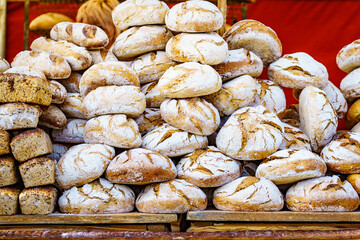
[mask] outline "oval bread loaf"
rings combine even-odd
[[[66,126],[62,129],[56,129],[52,130],[52,137],[53,141],[65,143],[74,143],[72,144],[80,143],[84,143],[84,133],[85,125],[87,121],[83,119],[68,119],[66,123]]]
[[[30,105],[23,103],[9,103],[0,105],[0,130],[11,130],[27,128],[36,128],[39,121],[39,118],[42,112],[41,107],[34,105]]]
[[[359,67],[360,67],[360,53],[359,49],[360,45],[360,40],[356,40],[351,43],[343,47],[338,53],[336,57],[336,62],[339,68],[343,71],[347,73],[349,73],[353,70]]]
[[[93,65],[104,62],[111,61],[117,62],[118,60],[114,54],[113,54],[111,50],[105,49],[98,49],[100,50],[95,50],[89,51],[90,54],[92,58],[92,62],[91,65]]]
[[[65,115],[56,105],[52,104],[50,106],[43,110],[43,111],[39,119],[39,125],[47,127],[53,129],[61,129],[65,127],[66,125],[67,119]]]
[[[356,68],[348,74],[341,80],[340,84],[340,88],[343,95],[346,99],[347,101],[351,102],[358,98],[360,98],[360,68]]]
[[[67,117],[72,118],[78,118],[83,119],[87,118],[84,115],[82,111],[83,101],[81,97],[80,93],[69,93],[68,92],[67,97],[65,100],[59,107],[64,113]]]
[[[52,91],[52,103],[55,104],[61,104],[65,101],[67,97],[67,93],[66,89],[62,84],[57,81],[53,80],[51,80],[50,82],[49,80],[50,87]]]
[[[158,82],[152,82],[150,83],[149,83],[142,85],[141,90],[142,93],[144,93],[146,100],[146,107],[157,108],[159,108],[160,107],[162,102],[164,102],[166,98],[159,90],[158,86]]]

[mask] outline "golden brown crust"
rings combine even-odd
[[[44,187],[37,187],[24,189],[19,196],[19,201],[22,214],[40,215],[53,213],[55,205],[57,198],[57,191],[55,187],[49,186]]]
[[[18,174],[17,167],[15,161],[15,159],[11,156],[4,156],[0,157],[0,187],[13,185],[13,184],[17,183],[18,179]]]
[[[4,187],[0,188],[0,215],[13,215],[17,213],[18,211],[18,200],[20,192],[20,189],[13,187]]]
[[[23,181],[26,188],[45,185],[54,184],[55,182],[55,160],[47,157],[41,157],[39,158],[35,158],[30,160],[23,163],[19,166],[19,170]]]
[[[52,104],[49,107],[43,110],[42,114],[39,119],[39,125],[45,126],[52,129],[62,129],[66,127],[67,119],[65,115],[56,105]]]
[[[10,153],[10,136],[9,132],[8,132],[4,130],[0,130],[0,155],[2,155]]]
[[[345,119],[346,128],[349,129],[350,129],[357,124],[360,120],[360,99],[358,99],[349,109]]]
[[[360,194],[360,174],[351,174],[349,175],[348,175],[346,180],[350,183],[358,194]]]

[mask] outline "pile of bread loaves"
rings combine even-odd
[[[0,215],[18,214],[18,204],[23,214],[49,214],[56,210],[66,213],[119,213],[137,211],[147,213],[185,213],[192,210],[204,210],[211,204],[219,210],[260,211],[277,211],[286,208],[293,211],[353,211],[359,207],[360,177],[360,128],[359,123],[350,131],[337,132],[338,120],[345,117],[350,128],[360,121],[360,100],[356,101],[347,113],[348,103],[360,97],[360,66],[359,41],[342,48],[337,57],[339,67],[350,74],[343,79],[339,89],[331,83],[326,68],[306,53],[299,52],[282,56],[282,45],[275,32],[267,26],[255,20],[243,20],[235,24],[222,37],[215,32],[223,25],[224,19],[218,8],[208,1],[196,0],[179,3],[171,8],[159,0],[128,0],[118,5],[112,13],[115,26],[121,32],[112,46],[107,46],[109,41],[104,31],[98,27],[86,24],[65,22],[55,25],[50,32],[51,38],[40,37],[31,44],[31,51],[22,51],[14,59],[10,66],[3,58],[0,63],[0,177]],[[286,108],[286,100],[282,87],[291,88],[299,102]],[[268,66],[268,80],[257,79]]]

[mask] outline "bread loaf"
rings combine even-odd
[[[0,187],[13,185],[14,184],[18,182],[18,172],[14,157],[7,155],[9,156],[1,156],[0,159]]]
[[[40,215],[49,214],[53,212],[55,208],[55,206],[57,199],[57,191],[55,187],[49,186],[43,187],[37,187],[24,189],[19,196],[19,201],[22,214],[31,215]]]
[[[163,123],[165,123],[165,121],[161,118],[160,109],[156,108],[145,108],[144,112],[140,116],[135,119],[134,119],[138,126],[140,134],[143,135],[144,135],[149,132],[156,128],[159,125]]]
[[[341,80],[340,84],[340,88],[343,95],[346,99],[347,101],[351,102],[358,98],[360,98],[360,68],[356,68],[348,74]]]
[[[66,122],[67,120],[65,115],[56,105],[52,104],[42,112],[42,114],[39,119],[39,125],[47,127],[53,129],[61,129],[65,127],[66,126]]]
[[[4,155],[10,153],[10,136],[9,132],[8,132],[4,130],[0,130],[0,155]],[[160,116],[160,111],[159,114]]]
[[[164,102],[166,98],[163,94],[160,93],[158,86],[158,82],[152,82],[142,85],[141,90],[141,92],[145,95],[146,101],[146,107],[157,108],[159,108],[162,102]]]
[[[345,124],[347,129],[349,129],[355,126],[360,120],[360,101],[358,98],[351,106],[348,111],[345,120]]]
[[[54,80],[50,80],[52,81],[49,81],[50,87],[52,91],[52,103],[57,104],[62,104],[65,100],[67,97],[67,92],[64,86],[58,82]]]
[[[69,149],[66,145],[57,143],[53,143],[53,152],[50,154],[46,155],[46,157],[51,158],[55,160],[57,163],[60,160],[61,156],[65,154],[68,150]]]
[[[79,86],[82,75],[80,73],[76,72],[72,72],[71,74],[68,78],[63,81],[61,81],[61,84],[64,86],[68,93],[80,93],[80,91]]]
[[[346,180],[351,184],[355,191],[359,194],[360,192],[360,182],[359,180],[360,174],[352,174],[348,175]]]
[[[289,119],[300,120],[299,111],[299,104],[290,104],[286,110],[279,115],[279,117],[282,119],[280,120]]]
[[[360,67],[360,56],[359,52],[360,40],[356,40],[351,43],[343,47],[338,53],[336,57],[336,62],[339,68],[343,71],[347,73],[348,73],[357,68]]]
[[[302,130],[298,128],[283,122],[284,131],[283,136],[284,137],[283,141],[279,147],[279,150],[288,149],[298,149],[296,150],[305,149],[311,151],[310,139],[309,138]]]
[[[84,133],[85,125],[87,121],[82,119],[68,119],[64,128],[59,130],[55,129],[52,132],[52,139],[57,142],[70,143],[84,143]]]
[[[337,114],[338,118],[341,119],[346,115],[348,108],[348,106],[347,102],[342,93],[331,81],[328,81],[328,84],[322,89],[326,94],[329,100]]]
[[[92,58],[92,62],[91,65],[94,65],[100,63],[109,61],[113,61],[117,62],[118,60],[114,54],[110,50],[106,49],[98,49],[100,50],[95,50],[89,51],[90,54]]]
[[[354,132],[360,132],[360,124],[358,123],[349,131]]]
[[[88,183],[81,187],[74,187],[68,190],[64,191],[63,195],[59,199],[59,206],[61,211],[65,213],[80,214],[103,214],[105,213],[112,214],[130,212],[133,210],[135,201],[135,194],[130,188],[124,185],[113,184],[105,179],[101,178],[90,183]]]
[[[2,187],[4,188],[0,188],[0,215],[14,215],[18,213],[19,207],[19,197],[20,191],[18,188],[12,187]]]
[[[28,128],[35,128],[37,125],[42,111],[39,106],[34,105],[30,105],[23,103],[9,103],[0,105],[0,130],[10,130]]]
[[[29,29],[30,31],[37,32],[46,36],[50,36],[50,32],[53,26],[60,22],[72,22],[73,20],[69,17],[63,14],[51,12],[47,12],[49,13],[42,14],[38,16],[30,22]]]
[[[38,69],[37,67],[33,66],[17,66],[10,68],[7,70],[3,72],[6,73],[11,73],[22,74],[24,75],[38,77],[43,79],[46,80],[46,77],[43,71]]]
[[[0,73],[1,73],[9,69],[10,68],[10,64],[6,61],[7,60],[1,57],[0,58]]]
[[[81,97],[80,93],[69,93],[68,92],[67,97],[64,102],[58,107],[62,110],[66,117],[71,118],[75,118],[84,119],[86,118],[83,113],[82,108],[83,104],[83,100]]]
[[[19,167],[19,169],[24,185],[26,188],[53,184],[55,183],[55,160],[47,157],[40,157],[38,158],[34,158],[21,164]]]

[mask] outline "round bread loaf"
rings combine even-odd
[[[267,66],[271,63],[277,60],[282,54],[282,45],[278,37],[274,31],[270,27],[266,26],[260,22],[253,20],[248,19],[246,20],[242,20],[233,25],[230,29],[226,31],[223,37],[228,44],[229,49],[237,49],[244,48],[254,53],[259,56],[265,66]]]
[[[23,74],[25,75],[38,77],[46,80],[46,77],[43,71],[41,70],[40,70],[34,66],[17,66],[10,68],[3,72],[6,73],[14,73]]]
[[[161,183],[155,183],[147,186],[138,196],[136,200],[136,207],[139,212],[152,213],[185,213],[192,210],[204,210],[207,205],[207,200],[206,195],[201,189],[190,183],[189,183],[182,179],[173,180]]]
[[[67,119],[65,115],[56,105],[52,104],[50,106],[43,110],[43,111],[39,119],[39,125],[47,127],[53,129],[61,129],[65,127],[66,125]]]
[[[351,174],[347,176],[347,180],[352,186],[359,195],[360,191],[360,174]]]
[[[0,58],[0,73],[4,72],[10,68],[10,64],[6,61],[7,60],[1,57]]]
[[[336,57],[336,62],[339,68],[343,71],[347,73],[348,73],[357,68],[360,67],[360,40],[356,40],[351,43],[343,47],[338,53]]]
[[[127,149],[129,148],[140,147],[142,140],[136,122],[132,119],[127,117],[123,114],[117,114],[115,115],[108,115],[95,117],[87,121],[85,126],[84,133],[84,139],[85,143],[101,143],[109,145],[114,147]]]
[[[89,51],[90,54],[92,58],[92,62],[91,65],[93,65],[104,62],[113,61],[117,62],[118,60],[114,54],[110,50],[106,49],[101,49],[97,50]]]
[[[143,93],[141,93],[140,88],[135,86],[106,86],[104,87],[99,87],[87,94],[83,100],[82,111],[88,119],[96,116],[110,114],[125,114],[130,117],[136,117],[142,114],[146,106],[146,102],[145,97]]]
[[[68,189],[75,186],[80,186],[90,182],[100,177],[105,171],[107,167],[110,162],[115,156],[115,149],[109,146],[101,144],[81,144],[72,147],[63,155],[59,161],[56,166],[56,181],[61,189]]]
[[[345,120],[345,124],[348,130],[349,129],[353,127],[359,122],[360,122],[360,99],[359,99],[355,101],[348,110]]]
[[[252,77],[248,75],[244,75],[233,79],[223,84],[220,90],[214,93],[204,97],[208,101],[214,105],[219,111],[223,115],[230,115],[238,109],[242,107],[248,106],[254,101],[256,93],[256,86],[257,86],[256,82]]]
[[[159,80],[166,70],[172,66],[175,66],[177,63],[168,58],[165,51],[158,51],[154,52],[147,53],[136,58],[131,64],[131,68],[135,71],[139,78],[141,84],[147,83]]]
[[[337,115],[326,95],[323,91],[317,88],[312,86],[307,86],[301,93],[299,101],[299,106],[300,122],[301,128],[304,132],[310,139],[312,150],[319,153],[326,144],[330,142],[337,129],[338,121]]]
[[[283,122],[284,131],[283,136],[284,137],[283,141],[279,147],[279,150],[288,149],[298,149],[296,150],[305,149],[311,151],[310,139],[309,138],[302,130],[298,128]]]
[[[207,137],[193,134],[183,131],[168,124],[164,123],[148,133],[143,137],[142,147],[145,148],[156,151],[166,156],[171,157],[181,156],[192,152],[198,149],[202,149],[206,147],[208,142]]]
[[[283,140],[283,127],[279,118],[273,113],[262,106],[258,106],[254,107],[244,107],[234,112],[220,130],[216,138],[216,144],[219,149],[227,155],[233,158],[241,160],[258,160],[263,159],[276,151]]]
[[[218,110],[214,106],[203,99],[199,98],[189,98],[187,99],[167,99],[161,104],[160,109],[162,119],[168,123],[180,129],[194,134],[207,136],[212,134],[218,127],[220,123],[220,116]]]
[[[321,88],[325,87],[327,83],[329,78],[327,70],[325,66],[311,57],[308,53],[301,52],[291,54],[287,54],[271,64],[268,69],[268,78],[283,87],[301,89],[305,88],[307,86],[312,86],[316,87]]]
[[[83,100],[81,97],[80,93],[69,93],[68,92],[67,97],[65,100],[59,107],[64,113],[68,118],[76,118],[83,119],[87,118],[84,115],[82,110]]]
[[[220,29],[223,24],[224,20],[223,16],[219,9],[215,5],[210,2],[206,1],[197,1],[196,0],[179,3],[174,6],[166,13],[165,20],[166,26],[171,30],[177,32],[212,32]]]
[[[333,175],[335,176],[328,176],[305,180],[299,182],[291,187],[286,194],[286,206],[292,211],[306,212],[319,211],[331,211],[335,212],[346,211],[353,211],[358,208],[360,201],[357,193],[348,181],[341,181],[340,177]]]
[[[53,80],[51,80],[50,82],[49,80],[50,87],[52,91],[52,103],[55,104],[61,104],[65,101],[67,97],[67,93],[66,89],[62,84],[57,81]]]
[[[346,114],[348,109],[348,105],[346,100],[340,89],[335,86],[331,81],[328,81],[328,83],[322,90],[324,91],[333,107],[336,112],[339,119],[342,119]]]
[[[176,167],[178,172],[178,178],[184,179],[188,182],[193,184],[199,187],[218,187],[223,185],[234,180],[240,176],[241,172],[241,165],[238,161],[234,160],[220,152],[217,148],[213,147],[209,147],[205,150],[197,150],[183,157],[179,162]]]
[[[141,135],[144,135],[149,132],[153,130],[159,125],[166,122],[161,118],[160,108],[145,108],[143,114],[136,118],[135,121],[137,124]]]
[[[76,214],[105,214],[103,213],[111,214],[131,212],[134,208],[135,198],[135,194],[129,187],[122,185],[114,184],[103,178],[101,178],[90,183],[88,183],[80,187],[74,187],[65,191],[61,197],[60,197],[58,202],[61,212]]]
[[[140,86],[139,79],[134,71],[129,67],[123,63],[110,61],[109,62],[105,62],[94,65],[85,71],[82,76],[80,82],[79,87],[82,98],[84,98],[88,93],[97,88],[101,86],[116,86],[131,85],[139,87]]]
[[[165,101],[166,97],[160,93],[158,86],[158,82],[152,82],[146,84],[141,87],[141,92],[144,93],[146,100],[146,106],[149,107],[155,108],[159,108],[162,102]]]
[[[124,60],[141,55],[145,53],[154,51],[159,50],[165,50],[166,44],[173,35],[166,27],[154,25],[148,25],[150,26],[132,27],[119,34],[115,41],[112,50],[116,57],[120,60]]]
[[[227,56],[228,48],[227,43],[217,33],[213,32],[214,33],[181,33],[173,37],[167,42],[166,47],[166,52],[169,58],[175,61],[182,62],[199,62],[203,64],[214,65],[219,64],[225,60]]]
[[[284,204],[283,196],[279,190],[276,185],[269,180],[264,178],[258,178],[251,176],[246,177],[241,177],[216,189],[214,193],[213,200],[214,205],[217,209],[221,210],[232,211],[278,211],[282,209]]]
[[[68,93],[80,93],[80,91],[79,86],[82,75],[80,73],[76,72],[72,72],[69,78],[63,80],[65,81],[61,81],[61,84],[64,86]]]
[[[114,24],[119,31],[125,30],[129,27],[134,26],[138,26],[156,24],[165,24],[165,16],[169,8],[165,2],[157,0],[126,0],[115,7],[115,8],[112,12],[112,17]]]
[[[342,80],[340,84],[340,88],[343,95],[346,99],[347,101],[351,102],[358,98],[360,98],[360,68],[356,68],[348,74]]]
[[[321,155],[330,170],[336,172],[346,174],[356,173],[360,173],[360,133],[356,132],[347,132],[339,135],[336,140],[331,141],[328,145],[325,146],[321,152]]]
[[[260,58],[254,54],[254,53],[243,48],[239,49],[229,50],[226,59],[221,63],[213,66],[215,70],[219,73],[223,81],[226,81],[233,78],[243,75],[249,75],[252,77],[259,77],[263,70],[263,64]]]
[[[123,152],[114,158],[110,163],[106,171],[105,175],[108,180],[114,183],[131,184],[139,185],[143,185],[156,182],[162,182],[171,180],[176,178],[177,172],[174,164],[171,159],[155,151],[145,149],[141,148],[135,148]]]
[[[276,152],[263,160],[256,170],[256,177],[260,178],[262,177],[266,178],[270,180],[277,185],[284,184],[289,184],[294,183],[301,180],[323,176],[324,176],[327,169],[324,160],[317,155],[308,150],[285,149]]]
[[[9,103],[5,104],[0,104],[0,130],[11,130],[27,128],[36,128],[42,111],[40,107],[36,105],[30,105],[23,103]]]
[[[169,68],[163,75],[158,82],[158,86],[160,93],[167,97],[172,98],[184,98],[202,96],[211,94],[220,90],[222,81],[219,75],[211,66],[205,65],[200,64],[195,62],[189,62],[187,63],[183,63]]]
[[[84,133],[85,125],[87,121],[83,119],[68,119],[66,123],[66,124],[65,128],[57,130],[55,128],[52,132],[52,137],[53,141],[67,143],[84,143]]]

